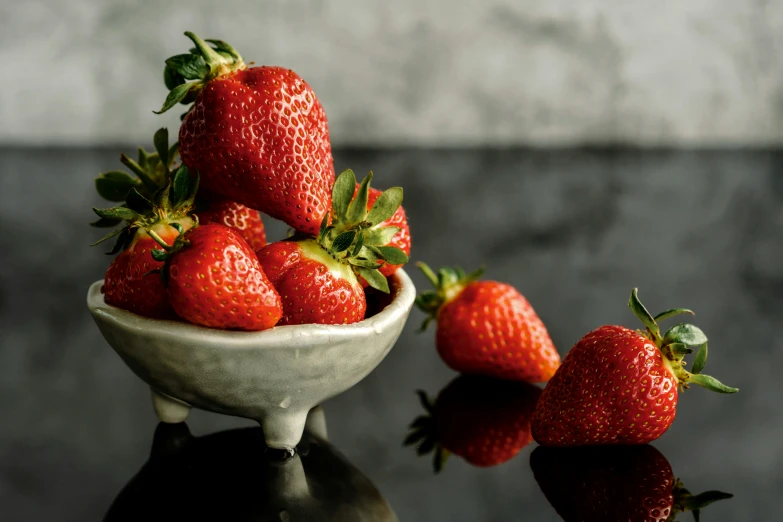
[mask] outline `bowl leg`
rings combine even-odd
[[[259,422],[262,428],[267,446],[271,448],[288,450],[295,449],[297,444],[300,442],[304,429],[308,412],[285,411],[283,412],[278,411],[271,413],[267,413]]]
[[[191,410],[191,406],[184,402],[151,388],[153,406],[156,414],[160,421],[165,423],[174,424],[184,422],[187,418]]]

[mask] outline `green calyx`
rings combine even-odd
[[[100,219],[95,226],[105,226],[100,222],[118,224],[124,221],[125,225],[116,229],[91,245],[96,245],[111,238],[117,237],[114,247],[108,254],[113,255],[128,247],[132,242],[138,229],[145,230],[153,239],[155,232],[151,229],[159,224],[171,225],[175,228],[181,227],[181,223],[191,224],[191,216],[195,203],[195,198],[198,187],[198,176],[191,176],[187,168],[183,164],[165,183],[163,187],[155,190],[149,198],[136,188],[131,188],[123,206],[102,209],[92,208]]]
[[[416,446],[417,454],[421,456],[433,452],[433,468],[435,473],[439,473],[443,468],[450,452],[441,446],[438,442],[436,436],[435,422],[433,417],[434,407],[426,393],[421,390],[417,390],[417,394],[426,414],[418,417],[413,421],[409,427],[409,433],[403,443],[406,446]]]
[[[102,173],[95,179],[96,190],[101,197],[111,202],[125,202],[132,190],[136,190],[140,194],[149,199],[173,177],[177,169],[171,169],[178,156],[178,141],[169,146],[169,136],[167,128],[161,128],[155,132],[153,139],[155,151],[150,153],[140,146],[135,161],[125,154],[120,154],[120,160],[135,177],[123,171],[110,171]],[[102,219],[92,224],[98,227],[113,227],[120,223],[120,218],[113,221]]]
[[[483,274],[485,269],[482,267],[472,273],[466,273],[461,267],[445,267],[438,269],[437,275],[426,263],[420,262],[417,265],[434,287],[435,291],[425,291],[418,295],[415,302],[418,308],[428,315],[421,327],[421,331],[425,330],[432,322],[436,320],[440,309],[446,304],[454,299],[469,284],[479,279]]]
[[[671,513],[667,519],[667,522],[675,522],[678,514],[688,511],[692,512],[695,522],[700,522],[700,510],[715,502],[732,498],[734,495],[718,491],[708,491],[695,495],[691,494],[684,486],[681,480],[677,480],[673,488],[674,502]]]
[[[678,382],[680,389],[686,389],[692,383],[718,393],[736,393],[739,389],[726,386],[713,377],[701,373],[706,363],[708,352],[707,343],[708,339],[702,330],[692,324],[677,324],[663,334],[657,322],[679,314],[695,314],[691,310],[680,308],[670,309],[653,317],[642,304],[637,295],[638,289],[633,289],[629,302],[629,307],[645,326],[643,334],[657,346]],[[684,357],[694,351],[690,346],[699,346],[690,372],[686,371]]]
[[[167,59],[164,71],[164,83],[170,91],[160,111],[153,111],[157,114],[164,113],[178,103],[189,104],[193,102],[198,94],[209,81],[247,68],[247,64],[235,48],[222,40],[209,39],[203,40],[190,31],[184,33],[196,45],[186,54],[176,55]]]
[[[378,269],[386,263],[394,265],[401,265],[408,262],[408,256],[400,249],[388,244],[401,229],[394,227],[379,226],[385,221],[392,217],[402,203],[403,191],[401,187],[394,187],[382,192],[368,212],[367,206],[372,173],[363,179],[357,190],[355,174],[349,169],[341,173],[336,179],[332,192],[332,212],[325,215],[321,224],[317,242],[335,259],[350,266],[356,275],[365,279],[369,285],[385,293],[389,293],[389,287],[386,279]]]

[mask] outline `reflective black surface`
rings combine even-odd
[[[674,426],[654,444],[692,493],[718,489],[735,496],[703,510],[703,522],[779,520],[779,497],[783,487],[783,381],[777,376],[783,364],[783,294],[783,153],[758,151],[647,152],[631,151],[340,151],[336,153],[337,169],[350,167],[360,174],[372,168],[379,187],[402,184],[413,236],[412,258],[434,265],[458,263],[467,269],[487,264],[487,277],[511,282],[529,299],[547,325],[561,355],[582,335],[600,324],[637,324],[625,304],[630,289],[636,285],[651,310],[683,305],[697,312],[693,321],[710,336],[710,373],[741,390],[734,396],[721,396],[696,388],[682,394]],[[4,520],[100,520],[117,507],[130,482],[147,463],[156,425],[147,389],[105,344],[83,304],[89,283],[101,277],[109,259],[87,245],[99,235],[90,227],[93,175],[116,164],[117,150],[1,150],[0,155],[0,423],[0,517]],[[325,404],[330,442],[379,492],[402,521],[460,520],[560,520],[536,481],[529,465],[534,443],[497,467],[476,468],[453,456],[441,474],[433,475],[430,461],[402,445],[410,423],[422,410],[414,391],[421,388],[434,398],[454,377],[435,354],[432,333],[415,333],[422,316],[415,311],[405,332],[385,361],[361,384]],[[250,422],[195,411],[187,425],[197,439],[228,429],[253,426]],[[269,237],[283,237],[285,227],[269,222]],[[424,279],[410,270],[415,282],[424,289]]]

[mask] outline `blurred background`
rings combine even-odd
[[[99,521],[118,493],[146,461],[155,426],[148,391],[104,342],[85,307],[88,284],[101,278],[109,262],[102,249],[86,246],[102,234],[87,225],[99,200],[91,181],[100,172],[119,168],[118,153],[152,146],[152,133],[161,126],[177,129],[178,113],[154,116],[165,96],[163,60],[190,47],[183,30],[233,43],[247,60],[293,68],[313,86],[328,113],[337,170],[374,171],[379,186],[403,185],[413,239],[412,259],[471,268],[487,264],[487,277],[513,283],[537,309],[562,356],[587,331],[603,324],[637,325],[625,304],[633,286],[653,312],[681,305],[698,311],[695,321],[711,338],[708,372],[742,391],[728,398],[693,389],[684,395],[674,427],[655,444],[693,490],[720,489],[736,494],[703,518],[712,521],[775,520],[783,478],[783,385],[775,373],[783,364],[783,92],[783,2],[745,0],[639,1],[491,0],[482,2],[268,1],[0,0],[0,60],[4,72],[0,98],[0,437],[0,519]],[[423,315],[415,311],[400,341],[381,366],[359,385],[325,404],[330,439],[374,483],[402,520],[516,520],[524,513],[533,520],[558,520],[529,473],[529,449],[507,464],[481,471],[455,459],[440,477],[432,477],[428,462],[401,445],[409,422],[421,412],[413,391],[421,387],[433,396],[454,377],[434,351],[433,335],[414,332]],[[196,436],[253,423],[195,411],[188,423]],[[286,227],[267,218],[269,239],[282,238]],[[412,265],[408,270],[421,290],[427,286]]]
[[[312,85],[327,111],[335,144],[389,146],[629,144],[659,146],[737,146],[778,144],[783,138],[783,3],[765,0],[658,1],[653,8],[645,1],[494,0],[454,2],[447,0],[390,2],[345,0],[280,1],[206,0],[36,0],[21,2],[0,2],[0,59],[14,79],[5,84],[0,103],[0,143],[42,145],[97,145],[147,142],[161,122],[176,125],[176,115],[155,116],[167,92],[162,84],[162,60],[189,48],[182,31],[190,29],[204,38],[221,38],[233,44],[247,60],[292,68]]]

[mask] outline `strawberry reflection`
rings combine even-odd
[[[633,446],[565,448],[538,447],[531,454],[530,462],[535,478],[544,494],[559,515],[567,522],[619,521],[658,522],[674,522],[679,514],[690,511],[698,522],[701,509],[716,501],[731,498],[730,494],[714,491],[694,495],[684,487],[681,481],[677,480],[667,459],[652,445]]]
[[[405,441],[405,445],[416,445],[419,456],[433,452],[433,467],[437,473],[441,470],[447,457],[451,454],[458,456],[474,466],[485,467],[495,466],[511,459],[532,440],[530,426],[532,414],[542,389],[528,383],[495,380],[482,377],[462,375],[450,382],[438,395],[433,404],[423,391],[417,392],[426,413],[416,418],[410,426],[410,432]]]

